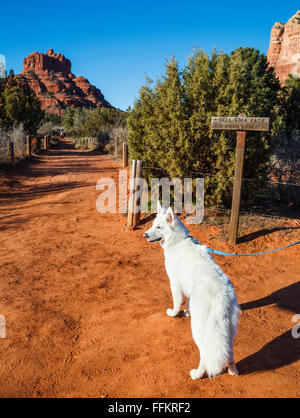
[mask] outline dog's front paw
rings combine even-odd
[[[179,313],[175,311],[174,310],[169,308],[169,310],[168,308],[166,312],[167,314],[167,315],[171,317],[174,317]]]

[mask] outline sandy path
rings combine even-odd
[[[126,221],[123,215],[99,214],[94,206],[98,195],[94,185],[101,176],[117,178],[119,165],[108,156],[73,150],[68,140],[61,149],[47,151],[30,164],[25,163],[17,170],[0,174],[0,251],[0,313],[6,317],[6,339],[0,339],[0,397],[44,396],[133,397],[197,397],[300,396],[300,340],[292,337],[291,330],[296,324],[291,321],[293,314],[300,314],[299,248],[295,247],[274,254],[244,259],[215,257],[235,285],[238,298],[243,310],[235,346],[235,356],[241,377],[231,377],[227,373],[212,379],[192,381],[188,371],[198,365],[198,353],[191,336],[189,318],[168,318],[165,313],[170,304],[170,291],[163,263],[163,255],[159,245],[149,245],[142,237],[142,232],[150,226],[146,222],[134,232],[124,229]],[[300,224],[292,220],[284,227],[239,246],[239,251],[248,252],[274,248],[296,240],[299,235]],[[219,229],[202,225],[192,229],[193,235],[209,246],[220,249],[229,249],[218,237]]]

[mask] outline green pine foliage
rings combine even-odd
[[[172,177],[201,177],[192,172],[209,173],[213,176],[205,176],[205,205],[228,205],[231,199],[234,170],[236,139],[236,133],[229,131],[211,131],[211,116],[237,116],[242,113],[247,116],[270,117],[271,127],[269,132],[247,132],[244,177],[257,179],[257,182],[248,182],[244,186],[244,199],[248,199],[257,193],[258,186],[267,176],[267,163],[272,152],[280,142],[280,136],[285,127],[285,121],[283,110],[282,89],[273,69],[269,68],[265,55],[252,48],[238,48],[229,55],[215,50],[209,55],[197,48],[190,57],[183,71],[179,71],[178,64],[174,58],[166,63],[166,73],[154,84],[148,79],[128,116],[130,158],[143,160],[146,166],[158,167],[164,170]],[[163,175],[151,170],[146,172],[148,177]]]
[[[64,116],[62,122],[62,123],[64,127],[67,131],[69,133],[70,133],[73,127],[74,121],[74,111],[71,107],[67,107],[65,111]]]
[[[285,82],[284,93],[286,109],[286,117],[288,122],[287,125],[287,135],[291,134],[295,130],[300,130],[300,78],[289,74],[288,78]]]
[[[27,83],[21,78],[17,76],[11,71],[10,71],[9,75],[4,79],[0,81],[0,126],[6,129],[11,129],[15,126],[23,124],[25,130],[28,134],[35,135],[40,124],[44,116],[44,112],[42,111],[40,102],[36,97],[35,93],[31,90]]]

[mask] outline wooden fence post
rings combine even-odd
[[[131,170],[130,187],[129,199],[128,206],[128,211],[127,224],[129,228],[130,228],[134,227],[133,223],[134,211],[134,204],[133,197],[135,189],[136,168],[136,160],[132,160]]]
[[[122,157],[123,165],[123,169],[127,168],[128,164],[128,147],[126,142],[123,142],[122,146],[122,150],[123,158]]]
[[[31,155],[31,138],[30,136],[26,136],[27,148],[27,155],[30,159]]]
[[[232,202],[230,223],[229,232],[229,244],[234,245],[236,244],[238,228],[241,192],[242,181],[244,160],[245,149],[246,135],[246,131],[237,131],[236,155],[235,172],[234,178],[234,182]]]
[[[118,155],[117,139],[115,137],[114,142],[114,156],[117,157]]]
[[[41,148],[41,138],[37,136],[36,137],[36,153],[38,154],[40,152]]]
[[[11,162],[12,167],[15,167],[15,162],[14,147],[14,142],[11,141],[9,145],[10,150],[10,154]]]
[[[133,228],[139,224],[140,220],[140,210],[136,209],[139,204],[141,208],[141,202],[136,200],[136,194],[138,186],[136,180],[138,178],[142,178],[142,161],[138,160],[133,160],[132,162],[130,187],[130,191],[128,207],[128,213],[127,224],[129,228]]]

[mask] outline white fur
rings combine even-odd
[[[191,316],[191,325],[193,338],[200,351],[201,360],[197,369],[190,370],[191,379],[199,379],[206,373],[210,377],[220,374],[224,368],[228,365],[228,372],[233,375],[239,375],[235,366],[233,352],[233,343],[237,328],[240,309],[238,304],[233,286],[227,277],[215,263],[207,251],[206,246],[194,243],[190,238],[186,238],[189,232],[183,224],[173,212],[170,207],[167,211],[158,204],[158,213],[152,227],[144,235],[150,243],[159,239],[164,252],[166,270],[170,280],[170,284],[173,300],[173,309],[167,309],[167,315],[175,317],[180,311],[184,294],[186,298],[186,305],[185,316]]]

